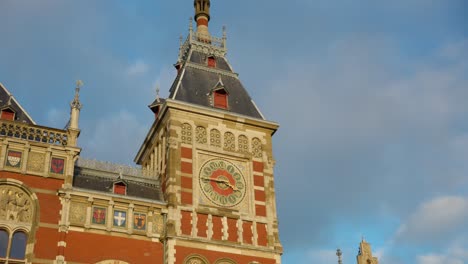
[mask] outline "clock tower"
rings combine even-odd
[[[219,264],[250,263],[281,264],[282,247],[279,241],[273,170],[272,137],[278,128],[277,123],[266,120],[242,84],[237,74],[226,59],[226,32],[220,39],[209,34],[210,0],[194,0],[196,29],[191,22],[187,39],[180,45],[178,59],[174,66],[178,73],[170,89],[168,99],[158,98],[149,106],[155,116],[155,120],[135,159],[136,163],[142,165],[144,175],[155,177],[160,182],[167,208],[165,222],[166,230],[161,240],[164,245],[164,264]]]

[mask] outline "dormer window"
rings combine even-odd
[[[214,107],[218,108],[227,109],[228,105],[227,98],[228,100],[228,95],[226,91],[227,90],[221,89],[213,91]]]
[[[10,108],[6,108],[1,111],[1,115],[0,117],[2,120],[6,120],[13,121],[15,116],[15,112],[13,112]]]
[[[217,67],[216,66],[216,60],[214,56],[209,56],[207,62],[208,67],[213,68]]]
[[[114,194],[126,195],[126,193],[127,185],[123,182],[116,182],[115,184],[114,182],[114,186],[113,190]]]

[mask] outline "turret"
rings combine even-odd
[[[197,33],[200,40],[204,40],[208,42],[210,41],[210,34],[208,29],[208,25],[210,18],[210,0],[194,0],[195,15],[194,20],[196,21],[197,25]]]
[[[366,241],[365,242],[364,237],[361,242],[359,247],[359,251],[357,257],[357,263],[360,264],[378,264],[378,259],[372,255],[371,245]]]

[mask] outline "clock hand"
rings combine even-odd
[[[229,182],[226,182],[226,186],[227,185],[233,189],[233,191],[238,191],[238,188],[234,186]]]
[[[216,179],[205,177],[201,177],[201,179],[209,181],[215,181],[213,182],[223,183],[227,185],[229,187],[233,189],[233,191],[238,191],[238,188],[237,188],[233,185],[227,180],[220,179]]]

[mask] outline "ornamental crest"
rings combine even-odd
[[[8,185],[0,186],[0,220],[12,221],[14,222],[27,223],[32,221],[33,209],[31,199],[27,193],[17,187]]]
[[[116,227],[126,227],[126,219],[127,213],[124,211],[116,210],[114,211],[113,220],[113,225]]]
[[[146,228],[146,214],[140,213],[134,213],[134,226],[133,224],[134,229],[139,230],[145,230]]]
[[[22,156],[22,152],[18,151],[8,150],[7,156],[7,160],[6,165],[10,167],[19,168],[20,168],[21,164]]]
[[[92,222],[94,224],[98,224],[105,225],[106,221],[106,208],[100,207],[93,207]]]
[[[52,173],[59,174],[63,174],[64,172],[64,166],[65,162],[64,159],[60,158],[54,158],[54,156],[51,160],[50,171]]]

